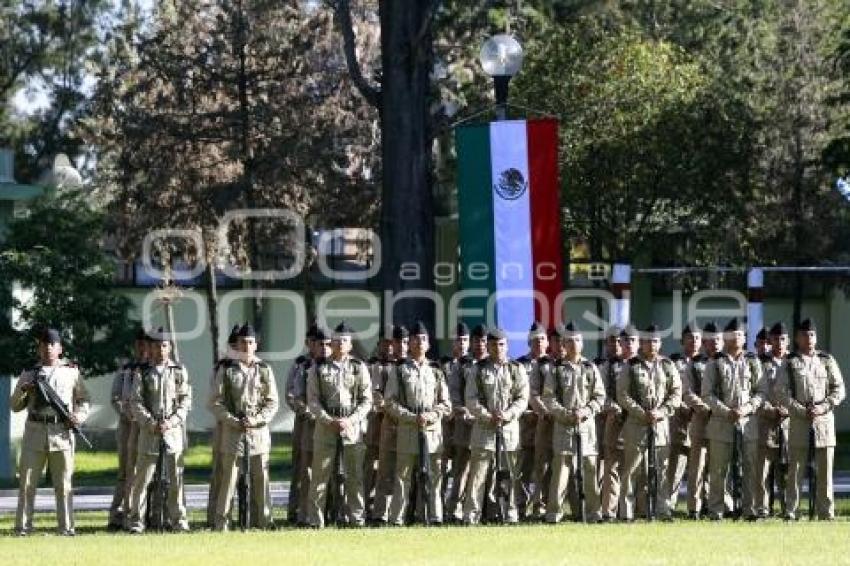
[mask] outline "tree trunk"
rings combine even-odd
[[[212,342],[213,366],[220,360],[221,356],[219,349],[219,326],[217,316],[218,302],[217,289],[217,285],[214,261],[208,260],[206,264],[207,305],[211,338]]]
[[[380,224],[382,252],[381,276],[382,288],[395,294],[406,291],[433,292],[434,244],[434,228],[431,168],[430,93],[430,72],[433,64],[432,1],[380,0],[382,64],[381,99],[382,153],[382,206]],[[420,318],[434,333],[434,301],[421,297],[400,301],[384,314],[384,320],[399,324],[409,324]]]

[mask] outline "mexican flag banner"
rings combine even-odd
[[[561,318],[554,311],[556,298],[563,286],[557,156],[558,150],[557,121],[551,119],[502,121],[458,127],[455,132],[458,162],[459,229],[462,297],[459,317],[473,324],[481,322],[497,325],[509,333],[510,356],[518,356],[527,351],[527,331],[536,319],[551,328]]]

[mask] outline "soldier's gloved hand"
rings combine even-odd
[[[744,416],[744,412],[739,408],[735,408],[730,410],[728,417],[731,423],[736,423]]]
[[[164,421],[160,422],[156,425],[156,429],[159,434],[164,434],[168,429],[169,431],[170,426],[167,420],[162,420]]]
[[[777,406],[775,409],[776,416],[780,419],[783,419],[789,416],[789,412],[788,411],[784,406]]]
[[[491,423],[497,426],[501,424],[502,424],[503,420],[504,420],[501,412],[500,411],[496,411],[492,413],[491,414],[491,418],[490,416]]]
[[[826,409],[824,404],[819,404],[817,405],[812,405],[807,408],[807,416],[809,420],[813,420],[817,417],[822,415],[826,413]]]
[[[71,413],[69,416],[70,419],[70,423],[71,427],[78,427],[82,424],[78,418],[75,414]]]
[[[242,428],[246,430],[249,428],[251,428],[251,424],[249,419],[246,415],[240,419],[240,424]]]

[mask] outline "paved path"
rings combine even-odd
[[[74,506],[75,510],[108,510],[110,506],[112,497],[112,487],[83,487],[75,489]],[[194,510],[206,508],[209,485],[187,485],[186,492],[187,507]],[[43,488],[38,490],[36,498],[36,511],[54,511],[56,506],[52,488]],[[273,505],[279,508],[287,504],[289,495],[288,482],[272,482],[271,487]],[[0,490],[0,513],[15,513],[17,502],[17,490]],[[850,473],[842,472],[834,476],[834,488],[837,497],[850,497]],[[807,493],[807,484],[804,480],[802,488],[803,493]],[[686,491],[683,483],[681,493],[684,498]]]

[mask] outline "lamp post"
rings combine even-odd
[[[507,109],[508,90],[510,79],[519,72],[523,59],[523,53],[522,46],[513,36],[505,34],[498,34],[486,40],[480,50],[479,59],[485,72],[493,78],[497,106],[496,111],[498,121],[506,119]]]

